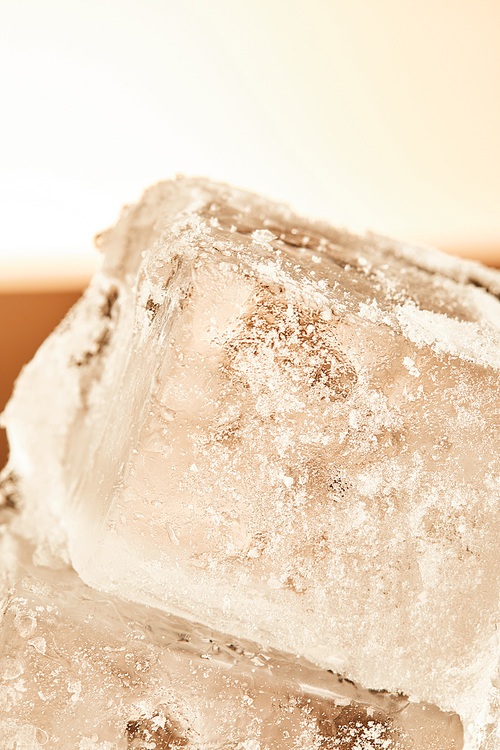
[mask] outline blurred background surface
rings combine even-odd
[[[0,122],[0,410],[4,404],[17,371],[77,297],[98,262],[91,236],[114,221],[122,204],[136,200],[147,185],[178,173],[204,174],[291,202],[299,210],[359,230],[367,229],[435,245],[445,250],[500,266],[500,5],[496,0],[258,0],[48,0],[3,0],[0,6],[1,117]]]

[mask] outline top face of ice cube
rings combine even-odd
[[[126,209],[116,227],[98,238],[106,259],[85,296],[23,374],[6,415],[14,470],[20,475],[34,518],[37,505],[48,496],[67,533],[73,563],[86,582],[122,596],[179,612],[213,627],[309,657],[374,687],[399,690],[454,710],[459,681],[495,655],[490,622],[498,608],[497,580],[500,567],[497,533],[500,511],[490,500],[499,491],[499,403],[500,281],[497,273],[429,251],[376,237],[359,237],[295,216],[289,209],[245,192],[199,180],[181,180],[152,187],[137,206]],[[471,713],[480,705],[469,695]],[[488,682],[475,681],[480,695]],[[43,519],[36,533],[48,532]],[[22,429],[30,420],[37,430]],[[438,630],[448,620],[446,635]]]
[[[356,292],[363,301],[377,299],[385,309],[410,302],[422,309],[461,320],[475,321],[490,317],[487,311],[492,302],[482,292],[488,292],[497,298],[500,294],[499,274],[474,263],[459,260],[423,246],[415,247],[377,235],[358,236],[320,221],[312,221],[293,213],[288,206],[272,202],[257,195],[222,184],[199,180],[182,178],[176,181],[160,183],[146,191],[138,204],[125,207],[117,225],[96,237],[96,244],[105,253],[104,270],[134,279],[145,257],[170,234],[183,235],[184,246],[195,250],[200,236],[210,243],[212,249],[227,252],[226,243],[231,254],[244,251],[249,244],[254,245],[250,255],[260,255],[273,263],[290,261],[296,266],[304,266],[313,284],[325,278],[330,286],[336,277],[347,278],[350,295]],[[491,313],[499,327],[496,307]]]

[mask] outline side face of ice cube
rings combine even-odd
[[[304,222],[280,207],[225,188],[188,182],[154,188],[105,239],[106,266],[65,326],[45,346],[21,379],[6,416],[13,447],[13,467],[22,478],[28,505],[44,491],[64,520],[73,564],[88,584],[136,601],[145,602],[282,650],[300,654],[375,688],[404,691],[478,722],[498,656],[493,624],[498,615],[498,504],[493,501],[499,491],[498,275],[429,254],[419,261],[417,252],[386,240],[357,238],[321,225]],[[50,463],[20,424],[29,411],[35,412]],[[38,405],[32,392],[41,381],[47,385],[47,400]]]

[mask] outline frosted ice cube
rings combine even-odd
[[[9,570],[9,590],[4,602],[0,640],[0,744],[3,750],[163,750],[176,747],[197,750],[237,750],[353,750],[460,750],[462,729],[458,717],[424,704],[414,704],[402,695],[371,692],[306,662],[199,626],[145,607],[131,604],[87,587],[72,569],[58,571],[32,566],[29,545],[5,533],[0,550],[16,558],[18,564]]]
[[[295,216],[288,209],[243,192],[203,181],[181,180],[153,187],[100,241],[106,259],[86,294],[21,375],[5,416],[11,448],[10,470],[17,476],[24,500],[23,531],[37,541],[39,562],[67,555],[85,582],[106,592],[162,609],[286,652],[295,653],[373,689],[401,692],[461,715],[470,748],[484,730],[499,653],[495,624],[499,616],[499,454],[500,282],[498,273],[376,236],[359,237]]]

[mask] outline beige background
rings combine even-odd
[[[97,261],[90,244],[93,234],[113,221],[122,203],[136,199],[146,185],[179,172],[210,175],[293,202],[297,209],[358,228],[364,227],[495,260],[500,254],[500,9],[498,0],[165,0],[6,0],[0,6],[0,51],[2,116],[0,120],[0,285],[65,282],[89,272]]]

